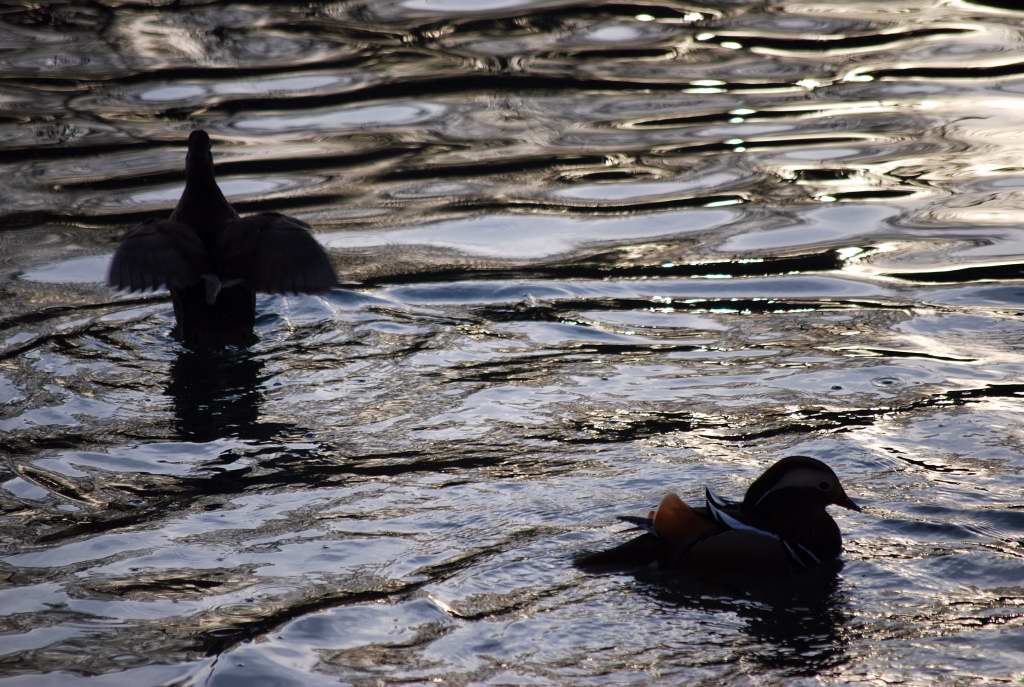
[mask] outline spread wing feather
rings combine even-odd
[[[154,290],[161,287],[174,288],[184,288],[198,282],[201,274],[208,271],[208,262],[205,249],[199,237],[187,225],[165,220],[144,222],[128,231],[115,253],[108,272],[107,283],[114,288],[132,291]]]
[[[227,222],[219,247],[222,276],[226,279],[243,279],[254,291],[272,293],[310,293],[328,290],[337,284],[337,276],[326,253],[310,232],[310,227],[300,220],[276,213],[265,213]]]

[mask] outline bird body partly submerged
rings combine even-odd
[[[249,344],[254,340],[255,293],[312,293],[331,289],[338,281],[327,256],[302,221],[276,213],[265,213],[241,219],[216,184],[209,136],[199,129],[190,135],[186,160],[186,187],[169,219],[147,221],[129,230],[115,254],[108,276],[108,283],[117,288],[138,291],[167,287],[171,293],[176,320],[175,335],[187,345],[203,347]]]
[[[778,461],[750,485],[742,502],[727,501],[707,490],[705,507],[691,507],[674,494],[666,495],[657,509],[644,518],[622,517],[647,532],[615,548],[580,557],[576,564],[585,567],[638,567],[657,563],[660,567],[700,575],[725,576],[781,576],[808,570],[836,560],[842,552],[842,537],[838,526],[825,509],[830,504],[856,510],[861,510],[846,494],[832,470],[822,462],[805,456],[791,456]]]

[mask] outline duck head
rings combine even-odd
[[[751,484],[741,505],[744,512],[755,514],[776,511],[802,511],[823,509],[829,505],[836,505],[856,511],[862,510],[845,492],[836,475],[827,465],[816,459],[805,456],[789,456],[777,462]]]
[[[188,150],[186,158],[186,176],[190,181],[208,177],[213,179],[213,161],[210,138],[204,130],[194,130],[190,135],[188,141]]]
[[[189,136],[185,167],[185,188],[170,219],[175,222],[187,225],[205,241],[213,240],[223,229],[224,223],[239,216],[226,200],[215,179],[210,137],[204,130],[193,130]]]

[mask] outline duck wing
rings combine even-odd
[[[668,566],[678,555],[704,539],[724,531],[723,527],[711,519],[706,509],[690,507],[674,493],[669,493],[661,501],[658,507],[646,517],[630,516],[619,516],[620,520],[630,524],[646,533],[608,550],[586,554],[576,559],[576,565],[583,567],[641,567],[656,562]]]
[[[241,279],[254,291],[270,293],[310,293],[328,290],[337,284],[337,276],[324,249],[311,234],[309,225],[297,219],[276,213],[265,213],[228,222],[225,225],[218,248],[218,258],[222,280]]]
[[[804,569],[820,564],[823,557],[806,544],[784,538],[781,534],[759,527],[745,520],[740,513],[741,504],[724,500],[706,488],[707,512],[714,521],[728,530],[727,540],[742,538],[747,548],[755,548],[755,542],[762,542],[758,546],[779,549],[778,543],[790,562],[798,569]]]
[[[757,527],[741,519],[740,510],[742,504],[724,499],[707,488],[705,490],[707,512],[712,519],[727,529],[751,532],[772,538],[778,539],[779,535]]]
[[[656,510],[650,511],[647,517],[622,515],[617,518],[632,525],[634,529],[642,530],[663,540],[676,545],[686,541],[693,541],[726,528],[713,518],[707,508],[694,508],[685,503],[673,492],[664,496]]]
[[[806,566],[794,565],[793,556],[782,540],[746,530],[727,530],[696,542],[688,549],[681,563],[684,567],[709,575],[777,576]]]
[[[108,285],[120,289],[135,291],[155,290],[161,287],[172,289],[185,288],[198,282],[202,274],[208,270],[208,257],[202,241],[188,225],[167,220],[150,220],[134,227],[127,232],[114,255],[107,276]]]

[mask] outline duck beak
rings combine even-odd
[[[851,499],[844,493],[833,503],[842,507],[859,512],[862,512],[862,508]]]

